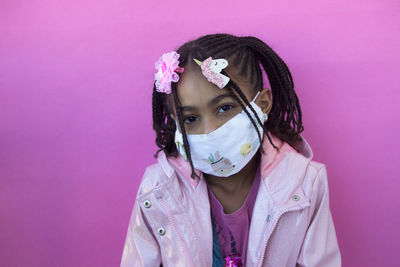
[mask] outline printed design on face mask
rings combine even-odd
[[[234,170],[235,166],[236,165],[233,165],[229,159],[220,156],[220,152],[216,151],[214,155],[211,152],[210,154],[208,158],[209,159],[203,159],[203,161],[210,164],[213,171],[218,174],[224,176],[228,175],[228,174]]]
[[[175,142],[179,153],[181,153],[181,154],[186,161],[188,160],[187,157],[184,147],[182,143],[178,141]]]
[[[247,142],[243,144],[240,149],[240,153],[242,156],[246,156],[247,155],[251,152],[252,148],[252,147],[251,143]]]
[[[249,142],[244,143],[240,148],[240,154],[244,157],[248,155],[255,147],[258,147],[259,141],[258,137],[256,140],[251,143]]]

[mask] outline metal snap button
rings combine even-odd
[[[162,227],[161,226],[158,230],[158,234],[162,236],[163,235],[165,235],[165,231],[166,232],[164,228]]]
[[[151,204],[150,200],[145,200],[144,202],[144,206],[147,208],[148,208],[152,205]]]
[[[293,195],[292,199],[295,201],[299,201],[300,199],[301,198],[297,195]]]
[[[271,218],[271,215],[268,215],[266,219],[267,222],[270,222]]]

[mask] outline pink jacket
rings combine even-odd
[[[302,135],[301,142],[294,148],[272,135],[272,142],[281,149],[279,153],[272,147],[265,135],[262,144],[266,154],[262,154],[261,163],[262,179],[254,206],[248,240],[246,266],[270,266],[274,267],[297,266],[341,267],[341,257],[333,221],[329,206],[329,195],[326,165],[312,160],[313,154],[309,145]],[[140,185],[131,215],[120,267],[149,266],[212,266],[212,227],[210,215],[210,207],[206,184],[201,173],[200,179],[192,180],[189,164],[180,156],[177,158],[167,157],[161,151],[157,163],[147,167]]]

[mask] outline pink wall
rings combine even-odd
[[[27,1],[3,0],[0,4],[0,253],[0,266],[119,266],[128,221],[138,186],[145,166],[153,162],[154,136],[151,126],[151,92],[155,69],[154,63],[162,53],[176,48],[178,44],[206,33],[222,32],[258,36],[272,46],[291,68],[304,113],[305,136],[313,148],[316,160],[327,164],[330,189],[331,207],[343,258],[343,266],[398,266],[400,211],[399,191],[400,187],[399,127],[400,79],[400,5],[398,0],[274,1],[247,1],[234,4],[230,1],[125,1],[96,1],[92,0],[66,1]]]

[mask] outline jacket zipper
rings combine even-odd
[[[301,210],[309,206],[308,204],[307,206],[303,207],[296,208],[290,209],[285,210],[285,211],[280,213],[277,220],[276,220],[274,224],[270,236],[273,233],[276,227],[276,226],[280,219],[284,214],[289,212]],[[269,237],[265,242],[262,252],[262,256],[259,262],[258,266],[260,266],[261,267],[264,260],[265,255],[268,242],[270,239]],[[265,234],[266,228],[266,227],[265,225],[264,232]]]
[[[179,237],[180,235],[180,240],[182,243],[183,250],[185,251],[185,261],[186,263],[189,262],[191,263],[191,266],[195,266],[193,261],[191,257],[188,255],[190,255],[187,247],[184,241],[181,237],[183,236],[179,234],[181,233],[179,232],[178,234],[178,229],[176,225],[172,215],[171,215],[169,210],[167,208],[166,210],[166,205],[163,199],[161,198],[158,200],[161,202],[164,209],[167,213],[170,220],[174,228],[178,235]]]

